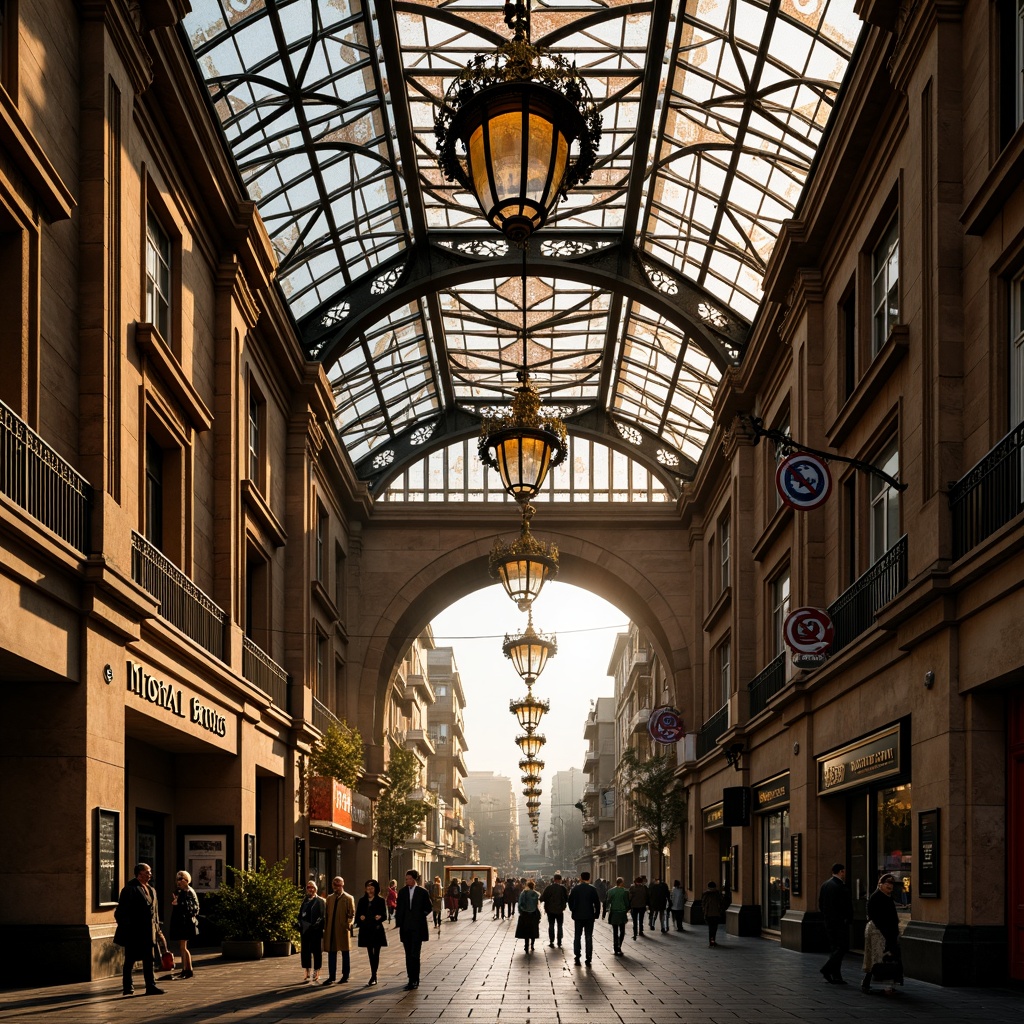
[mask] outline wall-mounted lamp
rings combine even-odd
[[[935,673],[929,669],[924,675],[924,684],[925,688],[930,690],[933,686],[935,681]]]
[[[737,771],[741,770],[740,760],[744,750],[743,743],[737,742],[725,748],[725,753],[728,765],[732,767]]]

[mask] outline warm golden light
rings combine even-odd
[[[542,735],[536,734],[527,734],[516,737],[516,741],[525,755],[535,757],[546,742],[546,738]]]
[[[527,696],[518,701],[510,701],[509,709],[517,718],[521,727],[528,733],[532,733],[539,725],[543,715],[551,708],[548,700],[540,701],[533,697],[531,692]]]

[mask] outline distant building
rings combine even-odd
[[[577,859],[577,870],[590,870],[594,878],[614,878],[616,873],[615,846],[613,839],[615,832],[615,770],[616,766],[615,735],[615,711],[616,701],[614,697],[600,697],[594,703],[585,723],[584,734],[588,744],[584,759],[585,781],[583,795],[583,803],[586,809],[582,827],[585,837],[583,854]]]
[[[512,780],[492,772],[472,771],[466,775],[465,788],[468,799],[468,814],[475,824],[474,837],[478,863],[494,865],[502,877],[519,869],[519,824]]]
[[[466,840],[468,816],[466,810],[468,799],[465,787],[467,768],[464,754],[467,748],[464,726],[464,710],[466,701],[452,647],[438,647],[428,652],[427,659],[428,674],[435,701],[428,711],[428,733],[433,749],[428,768],[428,787],[443,805],[442,836],[438,852],[438,868],[445,863],[465,863],[467,859]]]
[[[572,768],[556,772],[551,779],[549,807],[550,811],[547,836],[547,849],[554,869],[574,874],[578,856],[583,854],[585,841],[583,826],[584,814],[577,805],[582,801],[586,777],[580,768]]]

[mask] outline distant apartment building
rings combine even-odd
[[[590,870],[593,878],[614,878],[616,874],[615,836],[615,780],[616,758],[615,740],[616,724],[615,713],[616,701],[614,697],[599,697],[593,704],[584,727],[584,737],[589,742],[584,758],[584,780],[583,803],[586,809],[582,827],[585,836],[583,853],[577,860],[577,870]]]
[[[478,863],[496,866],[501,877],[518,870],[520,858],[519,849],[519,837],[520,833],[514,787],[510,778],[490,772],[472,771],[466,775],[465,786],[468,798],[468,813],[475,826],[473,832]]]
[[[585,841],[583,826],[584,814],[582,801],[586,778],[584,771],[576,767],[555,772],[550,783],[549,816],[546,847],[555,869],[570,874],[575,873],[577,859],[583,854]]]
[[[464,728],[464,710],[466,701],[452,647],[436,647],[427,653],[428,676],[435,699],[428,712],[428,732],[432,750],[428,772],[428,787],[443,805],[441,818],[442,832],[438,860],[447,863],[467,863],[466,835],[468,830],[467,795],[465,784],[467,769],[465,758],[467,746]]]

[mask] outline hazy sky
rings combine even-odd
[[[546,823],[550,794],[550,778],[556,771],[582,767],[586,744],[582,734],[591,699],[613,694],[613,679],[606,674],[616,634],[625,631],[628,618],[608,602],[580,588],[549,581],[534,605],[534,628],[539,632],[556,634],[559,652],[549,659],[533,690],[535,697],[550,700],[551,708],[542,720],[539,731],[548,739],[539,756],[544,762],[541,825]],[[465,729],[468,746],[466,760],[469,771],[493,771],[510,777],[522,802],[519,762],[522,755],[514,740],[521,730],[508,708],[509,700],[526,695],[526,686],[502,651],[504,634],[517,634],[526,628],[527,620],[496,582],[458,601],[435,618],[432,625],[437,645],[453,647],[466,698]]]

